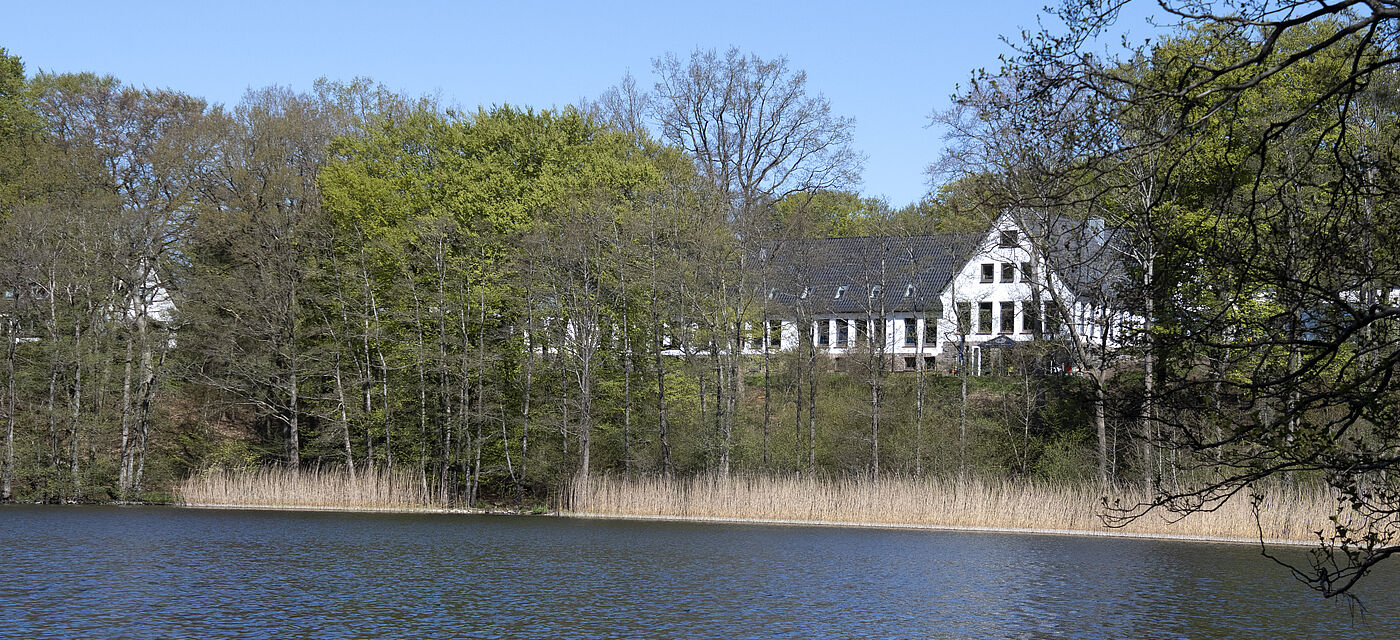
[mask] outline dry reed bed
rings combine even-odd
[[[257,468],[253,469],[216,469],[207,471],[187,479],[177,487],[177,494],[182,504],[206,506],[243,506],[247,507],[391,510],[429,509],[434,506],[416,477],[410,474],[380,471],[351,475],[343,470],[301,470]]]
[[[609,476],[574,483],[569,504],[573,513],[610,516],[796,521],[832,523],[1064,531],[1236,539],[1258,539],[1261,527],[1264,537],[1275,540],[1316,541],[1315,531],[1330,528],[1329,516],[1335,513],[1336,500],[1328,490],[1276,488],[1265,492],[1257,524],[1247,496],[1237,496],[1214,512],[1192,514],[1181,520],[1156,511],[1114,530],[1103,524],[1103,494],[1097,490],[1012,482],[917,480],[904,478],[812,480],[790,477],[735,477],[727,478],[703,477],[675,480],[653,478],[628,481]],[[1124,491],[1109,497],[1123,505],[1138,505],[1142,496]]]
[[[574,483],[566,502],[571,513],[606,516],[752,520],[1057,531],[1239,539],[1256,539],[1259,533],[1247,496],[1238,496],[1214,512],[1193,514],[1178,521],[1155,511],[1114,531],[1103,524],[1103,493],[1089,488],[1058,487],[1041,484],[970,480],[957,481],[886,478],[811,479],[768,476],[700,476],[684,479],[647,478],[628,481],[608,475]],[[442,507],[423,491],[420,478],[409,473],[357,473],[353,478],[343,470],[258,469],[213,469],[185,480],[176,490],[185,505],[364,510],[435,510]],[[1259,523],[1266,539],[1312,541],[1317,530],[1328,528],[1337,503],[1327,490],[1274,487],[1264,493]],[[1129,506],[1141,502],[1140,494],[1124,491],[1109,497]]]

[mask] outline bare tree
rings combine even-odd
[[[716,265],[715,280],[718,295],[725,300],[717,347],[725,361],[721,388],[721,470],[728,474],[729,437],[733,430],[734,403],[739,393],[739,355],[743,346],[743,325],[750,302],[751,274],[763,261],[756,256],[779,235],[770,209],[773,202],[793,193],[843,186],[857,180],[862,160],[850,147],[853,120],[834,116],[825,97],[807,93],[805,72],[789,70],[785,57],[767,61],[732,48],[724,53],[696,49],[685,62],[670,53],[652,62],[658,78],[651,107],[663,138],[690,153],[700,174],[717,189],[724,201],[738,249]]]

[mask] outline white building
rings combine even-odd
[[[816,239],[790,244],[774,252],[773,279],[784,284],[770,290],[769,349],[797,348],[800,330],[810,330],[816,347],[838,361],[882,346],[890,368],[907,371],[921,366],[948,371],[960,365],[959,351],[965,352],[972,371],[982,371],[984,349],[1072,333],[1080,339],[1107,349],[1119,345],[1121,328],[1132,316],[1111,310],[1113,284],[1124,276],[1110,245],[1112,233],[1099,225],[1068,221],[1028,234],[1010,214],[1000,216],[985,233]],[[761,352],[763,336],[754,331],[747,352]],[[1062,322],[1067,315],[1074,325]]]

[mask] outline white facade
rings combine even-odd
[[[1076,295],[1033,248],[1029,240],[1010,215],[1002,215],[990,227],[938,294],[938,306],[928,310],[899,309],[883,311],[872,303],[866,311],[812,314],[812,339],[818,350],[837,360],[869,351],[871,339],[883,336],[884,352],[892,369],[905,370],[922,366],[947,372],[960,365],[959,344],[966,347],[969,368],[982,371],[982,345],[995,339],[1000,343],[1030,341],[1036,336],[1035,323],[1041,323],[1044,333],[1053,334],[1070,329],[1058,321],[1056,300],[1068,307],[1073,327],[1083,340],[1110,348],[1118,345],[1113,329],[1132,319],[1124,313],[1108,313]],[[780,340],[770,340],[769,351],[798,347],[798,324],[790,318],[781,320]],[[863,296],[875,301],[877,296],[857,283],[836,287],[836,299]],[[745,345],[745,353],[762,353],[762,341],[751,329],[752,340]],[[892,277],[884,286],[901,288],[914,286]]]

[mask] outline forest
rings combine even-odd
[[[1327,533],[1343,554],[1319,556],[1318,588],[1337,593],[1394,550],[1400,394],[1391,380],[1400,362],[1400,92],[1396,92],[1400,8],[1389,2],[1228,2],[1216,13],[1189,2],[1162,3],[1175,25],[1161,38],[1108,57],[1091,50],[1117,19],[1118,4],[1076,0],[1058,10],[1064,29],[1029,32],[1000,69],[979,71],[932,120],[947,131],[948,152],[930,160],[936,190],[903,209],[855,192],[862,166],[852,128],[785,58],[706,49],[655,58],[650,82],[628,76],[583,104],[544,109],[505,104],[460,111],[362,79],[250,90],[238,105],[211,104],[176,90],[139,89],[93,73],[28,73],[18,53],[0,49],[0,308],[5,321],[3,499],[52,501],[163,500],[179,480],[211,469],[272,466],[408,474],[441,504],[523,503],[560,493],[578,476],[690,478],[703,474],[983,477],[1079,485],[1141,485],[1155,498],[1142,508],[1206,510],[1267,480],[1328,485],[1368,526]],[[743,347],[768,320],[768,249],[809,238],[979,232],[1006,211],[1045,221],[1104,221],[1124,235],[1112,298],[1141,320],[1122,349],[1097,349],[1072,335],[1016,350],[1023,365],[992,376],[900,371],[876,348],[856,366],[836,367],[808,338],[795,350],[745,355]],[[1040,375],[1046,358],[1073,362],[1073,375]]]
[[[761,363],[739,352],[758,314],[756,248],[781,238],[929,232],[954,224],[976,230],[990,219],[938,217],[933,202],[901,211],[844,190],[859,170],[848,121],[830,115],[783,60],[767,62],[732,51],[664,61],[673,79],[703,69],[713,82],[745,78],[793,102],[793,130],[746,142],[771,159],[760,176],[731,148],[709,176],[686,148],[657,141],[638,126],[636,83],[628,81],[588,106],[539,111],[506,105],[464,114],[394,94],[367,80],[319,83],[310,94],[268,87],[228,109],[174,92],[139,90],[88,74],[22,76],[19,59],[9,56],[15,129],[5,242],[12,441],[6,494],[17,499],[82,500],[148,497],[200,468],[269,465],[409,470],[446,503],[547,495],[576,473],[693,474],[725,467],[756,472],[945,474],[973,463],[991,473],[1045,474],[1079,480],[1074,380],[1032,380],[1034,416],[1009,427],[1006,404],[1026,387],[1006,380],[975,380],[972,454],[957,451],[957,386],[934,376],[894,376],[888,358],[863,375],[794,353],[773,353]],[[873,410],[862,391],[871,375],[889,379],[889,389]],[[912,396],[932,393],[925,424],[914,424]],[[730,198],[716,185],[726,171],[741,198]],[[886,427],[871,439],[872,410]],[[685,356],[661,354],[678,343]]]

